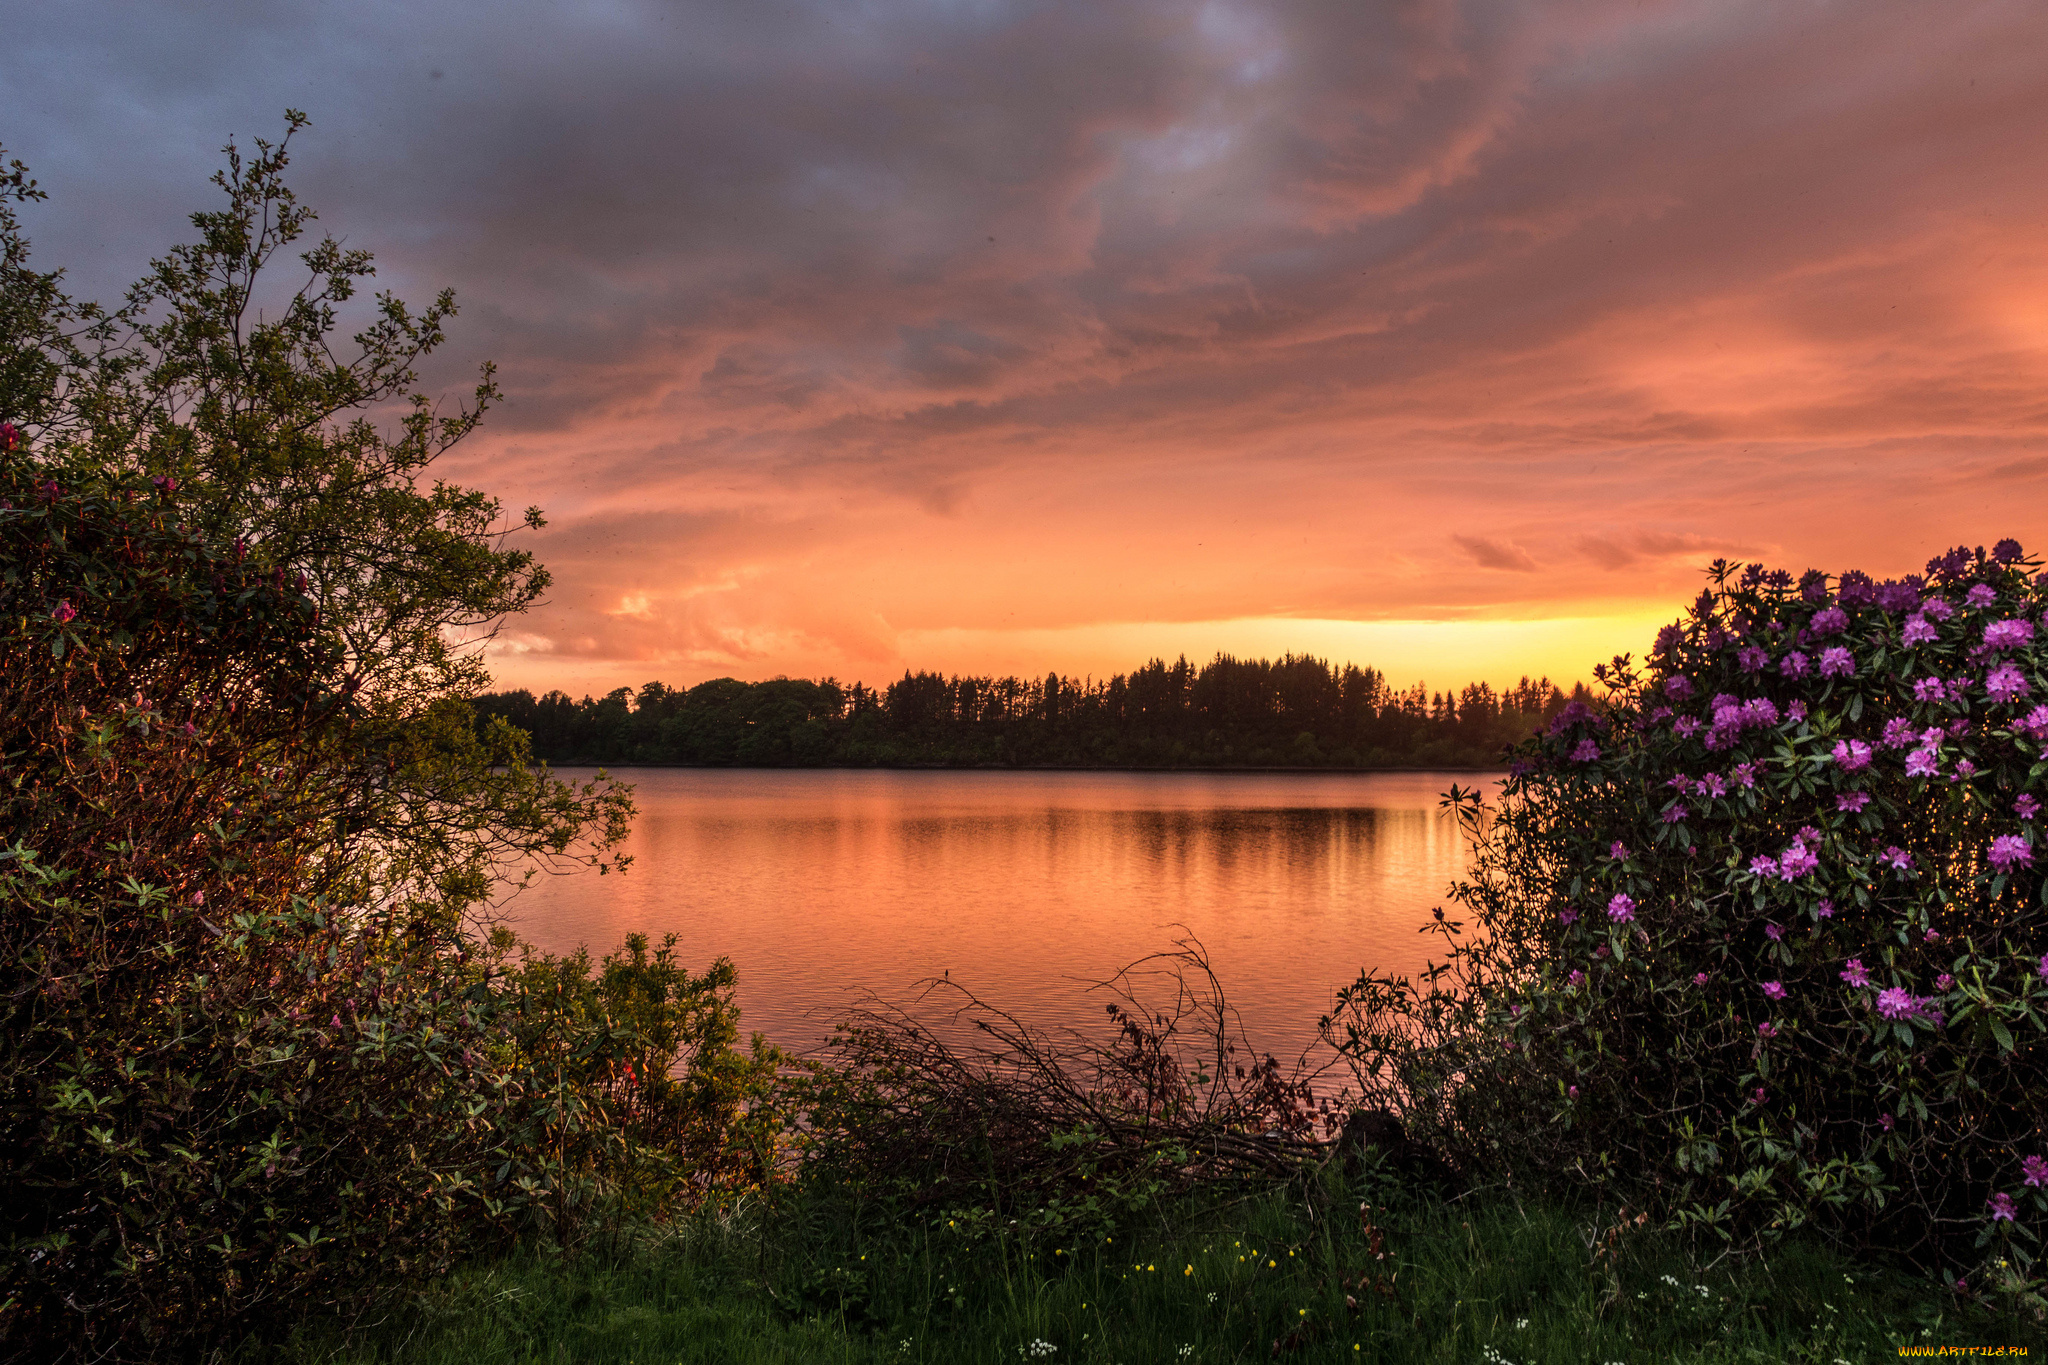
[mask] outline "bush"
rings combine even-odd
[[[60,480],[19,460],[0,465],[0,1074],[0,1354],[12,1359],[141,1358],[279,1330],[316,1305],[350,1312],[527,1226],[571,1240],[629,1191],[646,1208],[760,1176],[768,1116],[745,1108],[775,1055],[738,1056],[729,964],[696,978],[637,943],[590,981],[587,958],[515,960],[507,938],[488,945],[404,895],[364,898],[358,816],[412,754],[364,740],[385,733],[351,694],[338,648],[296,573],[264,568],[186,528],[175,480]],[[461,744],[478,743],[466,714],[450,728]]]
[[[1749,1239],[1812,1223],[1842,1238],[1886,1244],[1952,1267],[1977,1258],[2014,1291],[2029,1285],[2048,1199],[2048,1021],[2048,901],[2038,860],[2048,692],[2043,583],[2014,541],[1989,554],[1955,550],[1930,562],[1926,577],[1890,582],[1719,565],[1686,619],[1662,631],[1643,673],[1624,656],[1596,671],[1611,689],[1604,707],[1573,706],[1517,753],[1497,811],[1454,789],[1451,800],[1480,841],[1473,873],[1453,894],[1474,917],[1470,926],[1436,913],[1450,952],[1422,981],[1361,977],[1328,1025],[1370,1094],[1394,1101],[1463,1159],[1526,1175],[1588,1178],[1677,1222]]]

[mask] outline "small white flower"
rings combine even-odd
[[[1529,1325],[1529,1319],[1525,1317],[1517,1320],[1515,1325],[1517,1330],[1526,1330]]]

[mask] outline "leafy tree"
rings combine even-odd
[[[529,552],[506,547],[499,502],[478,491],[426,479],[433,460],[472,431],[498,394],[487,365],[468,404],[446,414],[416,388],[418,362],[440,345],[456,304],[447,290],[422,310],[380,291],[369,324],[337,347],[340,311],[375,272],[370,253],[324,238],[299,255],[306,277],[273,314],[260,309],[281,252],[305,236],[314,217],[284,182],[290,139],[308,120],[288,110],[286,137],[246,159],[232,142],[215,180],[227,203],[191,217],[199,238],[159,259],[114,312],[68,298],[59,273],[36,273],[11,203],[41,196],[14,162],[0,195],[0,412],[21,434],[13,458],[60,479],[98,473],[154,478],[177,492],[183,522],[258,569],[293,573],[342,651],[343,684],[364,717],[349,743],[384,755],[386,774],[352,809],[337,844],[365,897],[400,897],[418,914],[455,915],[480,903],[507,874],[532,875],[534,858],[612,867],[631,812],[628,790],[608,783],[562,784],[528,761],[526,737],[505,726],[470,724],[465,702],[488,682],[481,649],[501,619],[534,603],[550,581]],[[544,525],[539,509],[527,509],[524,527]]]

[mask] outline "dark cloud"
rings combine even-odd
[[[273,134],[287,105],[312,113],[295,181],[331,230],[378,253],[384,283],[416,297],[453,283],[465,309],[427,381],[454,388],[495,357],[509,400],[448,472],[551,510],[559,601],[528,623],[530,653],[771,664],[793,645],[883,659],[902,630],[1278,614],[1413,616],[1583,611],[1616,595],[1687,597],[1699,558],[1747,545],[1817,563],[1924,560],[1921,541],[2048,532],[2048,515],[1996,492],[2035,473],[2048,442],[2048,262],[2036,244],[2047,204],[2048,9],[2020,0],[1979,0],[1930,19],[1922,4],[1632,0],[1060,4],[1005,0],[887,3],[325,3],[135,2],[27,8],[11,20],[7,139],[56,197],[28,214],[44,263],[72,265],[80,292],[109,297],[174,240],[226,138]]]

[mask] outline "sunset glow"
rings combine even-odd
[[[2048,138],[2048,9],[2036,4],[1476,3],[679,5],[650,1],[601,7],[505,4],[486,26],[455,4],[200,9],[45,6],[17,20],[24,48],[65,56],[19,64],[2,137],[53,196],[24,215],[42,266],[68,265],[76,292],[108,299],[172,243],[162,225],[204,206],[221,142],[277,134],[287,104],[310,112],[293,179],[327,230],[377,254],[382,285],[414,298],[453,284],[464,310],[424,378],[452,395],[495,358],[508,400],[440,472],[551,518],[527,543],[556,574],[548,603],[502,631],[491,657],[500,686],[571,691],[782,674],[885,681],[907,669],[1105,675],[1156,656],[1305,653],[1379,667],[1397,687],[1546,674],[1567,684],[1677,615],[1715,556],[1896,576],[1954,543],[2048,542]]]

